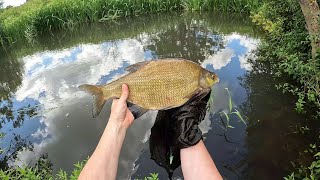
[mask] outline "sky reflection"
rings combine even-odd
[[[13,130],[12,124],[6,124],[4,128],[8,134],[7,139],[13,138],[10,133],[21,133],[25,138],[30,137],[33,143],[33,150],[26,149],[19,151],[18,158],[9,164],[14,165],[19,165],[32,163],[42,154],[47,153],[54,164],[54,168],[62,168],[68,170],[72,169],[72,164],[87,157],[94,149],[106,124],[106,120],[109,115],[110,100],[105,106],[100,116],[94,120],[91,116],[91,97],[77,88],[80,84],[104,84],[120,77],[125,73],[124,68],[132,64],[145,60],[156,59],[163,54],[158,54],[149,47],[156,46],[161,39],[157,34],[140,33],[137,37],[113,41],[109,41],[98,44],[82,44],[66,49],[55,51],[45,51],[21,58],[24,64],[24,75],[21,85],[15,94],[13,104],[17,107],[24,103],[28,103],[32,106],[37,106],[37,116],[28,119],[22,127]],[[223,89],[227,87],[233,92],[237,92],[238,96],[234,98],[234,104],[241,104],[245,98],[245,91],[240,85],[237,78],[252,68],[247,62],[247,57],[253,57],[251,52],[256,49],[259,40],[235,33],[222,36],[208,33],[212,41],[223,38],[225,48],[214,54],[206,53],[204,61],[200,62],[202,66],[217,73],[222,82],[213,89],[216,93],[215,106],[211,113],[215,113],[227,107],[225,101],[228,97]],[[150,131],[157,112],[150,112],[135,122],[128,132],[120,158],[119,178],[125,178],[134,167],[134,163],[144,148],[143,144],[147,141]],[[202,132],[206,133],[214,126],[209,113],[201,125]],[[200,31],[195,38],[206,35]],[[180,41],[170,42],[177,45]],[[209,49],[218,49],[215,45]],[[205,43],[206,47],[211,44]]]
[[[0,2],[3,2],[3,8],[6,8],[8,6],[19,6],[26,2],[26,0],[0,0]]]

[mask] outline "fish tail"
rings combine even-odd
[[[101,86],[91,85],[86,84],[79,86],[79,89],[83,91],[87,92],[93,95],[94,99],[93,103],[92,114],[94,118],[98,116],[102,109],[106,101],[106,99],[104,97],[103,91]]]

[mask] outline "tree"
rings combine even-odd
[[[306,23],[307,27],[306,27],[309,33],[311,39],[312,52],[312,56],[314,60],[315,58],[316,52],[319,51],[320,47],[320,37],[319,32],[320,34],[319,28],[320,30],[319,20],[320,16],[320,12],[318,4],[316,0],[299,0],[299,3],[302,11],[305,18]]]

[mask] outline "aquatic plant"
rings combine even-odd
[[[144,180],[159,180],[158,175],[158,173],[150,173],[150,176],[149,177],[145,177]]]
[[[5,134],[2,132],[0,132],[0,140],[4,138]],[[0,155],[3,154],[4,150],[5,149],[0,148]]]
[[[246,124],[245,120],[239,111],[235,108],[233,104],[232,97],[229,90],[227,89],[229,88],[225,88],[225,89],[227,92],[229,97],[228,100],[228,111],[223,111],[219,112],[219,113],[221,120],[221,121],[224,125],[226,129],[225,130],[228,128],[234,128],[234,127],[230,125],[230,115],[234,114],[235,115],[240,119],[240,122],[241,120],[243,124],[247,125],[247,122]],[[222,116],[224,116],[226,120],[226,123],[223,122],[223,120]]]

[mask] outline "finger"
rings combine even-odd
[[[128,100],[129,93],[129,89],[127,85],[125,84],[123,84],[122,87],[122,93],[120,98],[118,99],[122,102],[126,102],[127,98]]]

